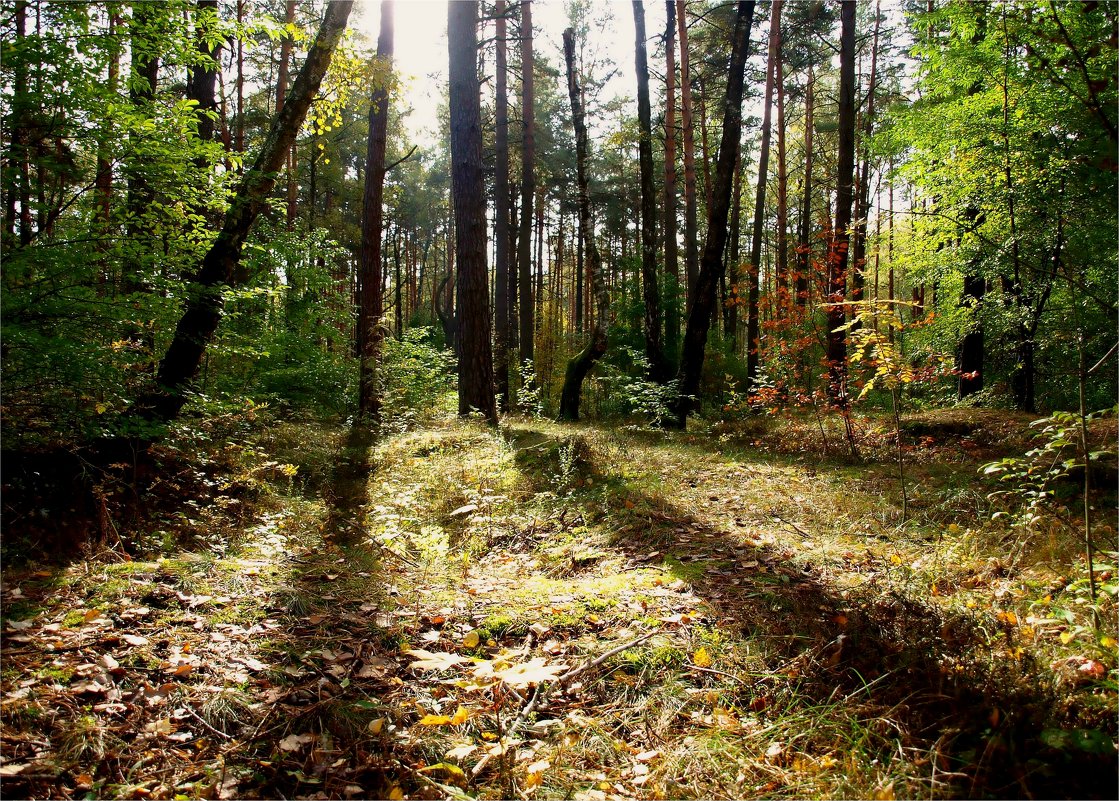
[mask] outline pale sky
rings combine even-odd
[[[446,31],[447,17],[447,0],[395,0],[395,64],[405,81],[405,98],[414,109],[407,122],[412,138],[424,139],[422,131],[435,131],[441,87],[446,87],[448,59]],[[603,93],[602,101],[615,96],[634,97],[636,89],[634,58],[634,31],[632,3],[627,0],[592,0],[592,19],[610,13],[614,19],[599,33],[592,24],[593,42],[588,42],[588,50],[598,49],[613,59],[620,71]],[[569,25],[565,1],[561,0],[533,0],[534,45],[537,52],[544,55],[562,72],[562,31]],[[663,73],[664,66],[655,61],[654,46],[665,25],[665,3],[653,1],[645,3],[647,45],[652,71]],[[353,24],[375,45],[380,23],[380,2],[376,0],[358,0]],[[493,24],[489,23],[482,35],[493,36]],[[519,57],[515,49],[509,55],[513,64]],[[510,91],[517,92],[517,87],[511,84]],[[487,65],[492,73],[492,59]]]

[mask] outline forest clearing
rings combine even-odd
[[[901,525],[900,495],[886,438],[860,464],[824,456],[812,425],[789,424],[709,437],[510,419],[498,430],[449,418],[369,447],[337,429],[274,422],[249,445],[215,438],[202,474],[168,453],[163,482],[202,492],[185,515],[169,504],[148,524],[195,549],[129,560],[116,547],[64,566],[36,566],[4,573],[6,797],[207,798],[507,798],[1106,797],[1114,783],[1115,643],[1094,637],[1083,572],[1062,536],[1025,537],[985,519],[987,483],[976,479],[977,465],[1031,436],[1020,415],[972,415],[970,435],[929,436],[911,453],[910,525]],[[1101,589],[1116,586],[1115,552],[1096,562]],[[951,429],[933,414],[914,421],[914,428]],[[1115,625],[1114,597],[1102,606],[1106,632]],[[1114,448],[1114,420],[1100,431]]]
[[[0,796],[39,799],[240,799],[1113,798],[1119,783],[1119,540],[1117,536],[1119,328],[1119,5],[1107,2],[908,0],[634,1],[4,0],[0,2],[2,578],[0,582]]]

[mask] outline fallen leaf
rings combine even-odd
[[[478,746],[473,744],[463,744],[450,749],[445,755],[445,759],[452,759],[461,760],[468,756],[476,750],[477,750]]]
[[[473,713],[466,707],[460,704],[451,720],[451,725],[460,725],[468,721],[473,717]]]
[[[0,776],[14,776],[19,774],[30,767],[30,763],[10,763],[0,766]]]
[[[641,752],[634,756],[634,759],[640,762],[647,762],[659,756],[659,751],[653,750]]]
[[[134,646],[143,646],[149,644],[149,640],[142,636],[129,634],[125,634],[120,638],[127,644]]]
[[[531,684],[537,684],[543,681],[552,681],[556,679],[567,669],[567,665],[563,664],[548,665],[543,658],[534,658],[531,662],[515,664],[508,668],[500,671],[496,671],[495,675],[503,681],[513,687],[525,687]]]
[[[293,752],[299,750],[305,745],[313,741],[314,736],[310,734],[291,734],[281,740],[278,744],[279,748],[284,751],[289,751]]]
[[[479,509],[476,504],[467,504],[456,509],[450,513],[451,518],[464,515]]]
[[[174,731],[174,727],[170,718],[164,718],[145,725],[145,731],[149,733],[156,734],[169,735]]]
[[[447,670],[459,664],[472,661],[467,657],[456,654],[440,652],[432,652],[421,649],[412,649],[403,652],[418,658],[409,664],[409,668],[424,670]]]
[[[467,633],[462,642],[463,647],[468,648],[475,648],[479,645],[481,640],[479,631],[475,629]]]

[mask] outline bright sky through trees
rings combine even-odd
[[[437,128],[437,116],[447,78],[446,0],[397,0],[395,13],[396,65],[404,82],[403,106],[413,108],[406,124],[411,135],[420,139],[432,138]],[[633,27],[631,4],[620,0],[605,2],[591,0],[589,13],[593,35],[587,45],[589,55],[597,51],[601,57],[612,58],[618,71],[603,91],[602,101],[618,96],[632,98],[634,84]],[[569,24],[568,3],[560,0],[534,0],[533,18],[537,50],[552,63],[562,64],[562,32]],[[380,3],[376,0],[360,0],[355,9],[355,28],[371,42],[375,43],[380,19]],[[664,3],[646,2],[646,13],[650,52],[655,51],[656,43],[664,30]],[[492,22],[486,22],[485,36],[493,36]],[[593,132],[595,120],[588,120]],[[492,63],[487,65],[487,71],[492,73]],[[598,23],[606,20],[600,31]]]

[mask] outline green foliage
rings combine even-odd
[[[436,345],[438,333],[433,327],[407,328],[401,341],[390,337],[385,341],[382,365],[379,375],[382,387],[384,425],[392,429],[401,429],[416,421],[450,409],[455,387],[455,362],[453,352],[441,348]]]
[[[675,379],[662,385],[647,379],[649,364],[644,353],[635,349],[622,346],[619,355],[636,369],[637,374],[619,369],[616,363],[609,363],[602,374],[593,381],[602,387],[607,401],[599,406],[600,413],[638,417],[647,425],[654,428],[661,428],[664,422],[673,416],[673,406],[679,396],[679,383]]]
[[[1071,528],[1076,525],[1068,517],[1067,503],[1078,489],[1069,479],[1073,471],[1086,469],[1109,455],[1106,450],[1087,453],[1087,466],[1079,442],[1080,415],[1069,412],[1056,412],[1031,424],[1040,430],[1041,443],[1021,457],[1009,457],[983,465],[980,469],[984,475],[996,477],[1002,487],[988,496],[1002,507],[995,517],[1008,517],[1016,527],[1036,531],[1055,520]],[[1115,414],[1114,408],[1087,415],[1087,420]]]

